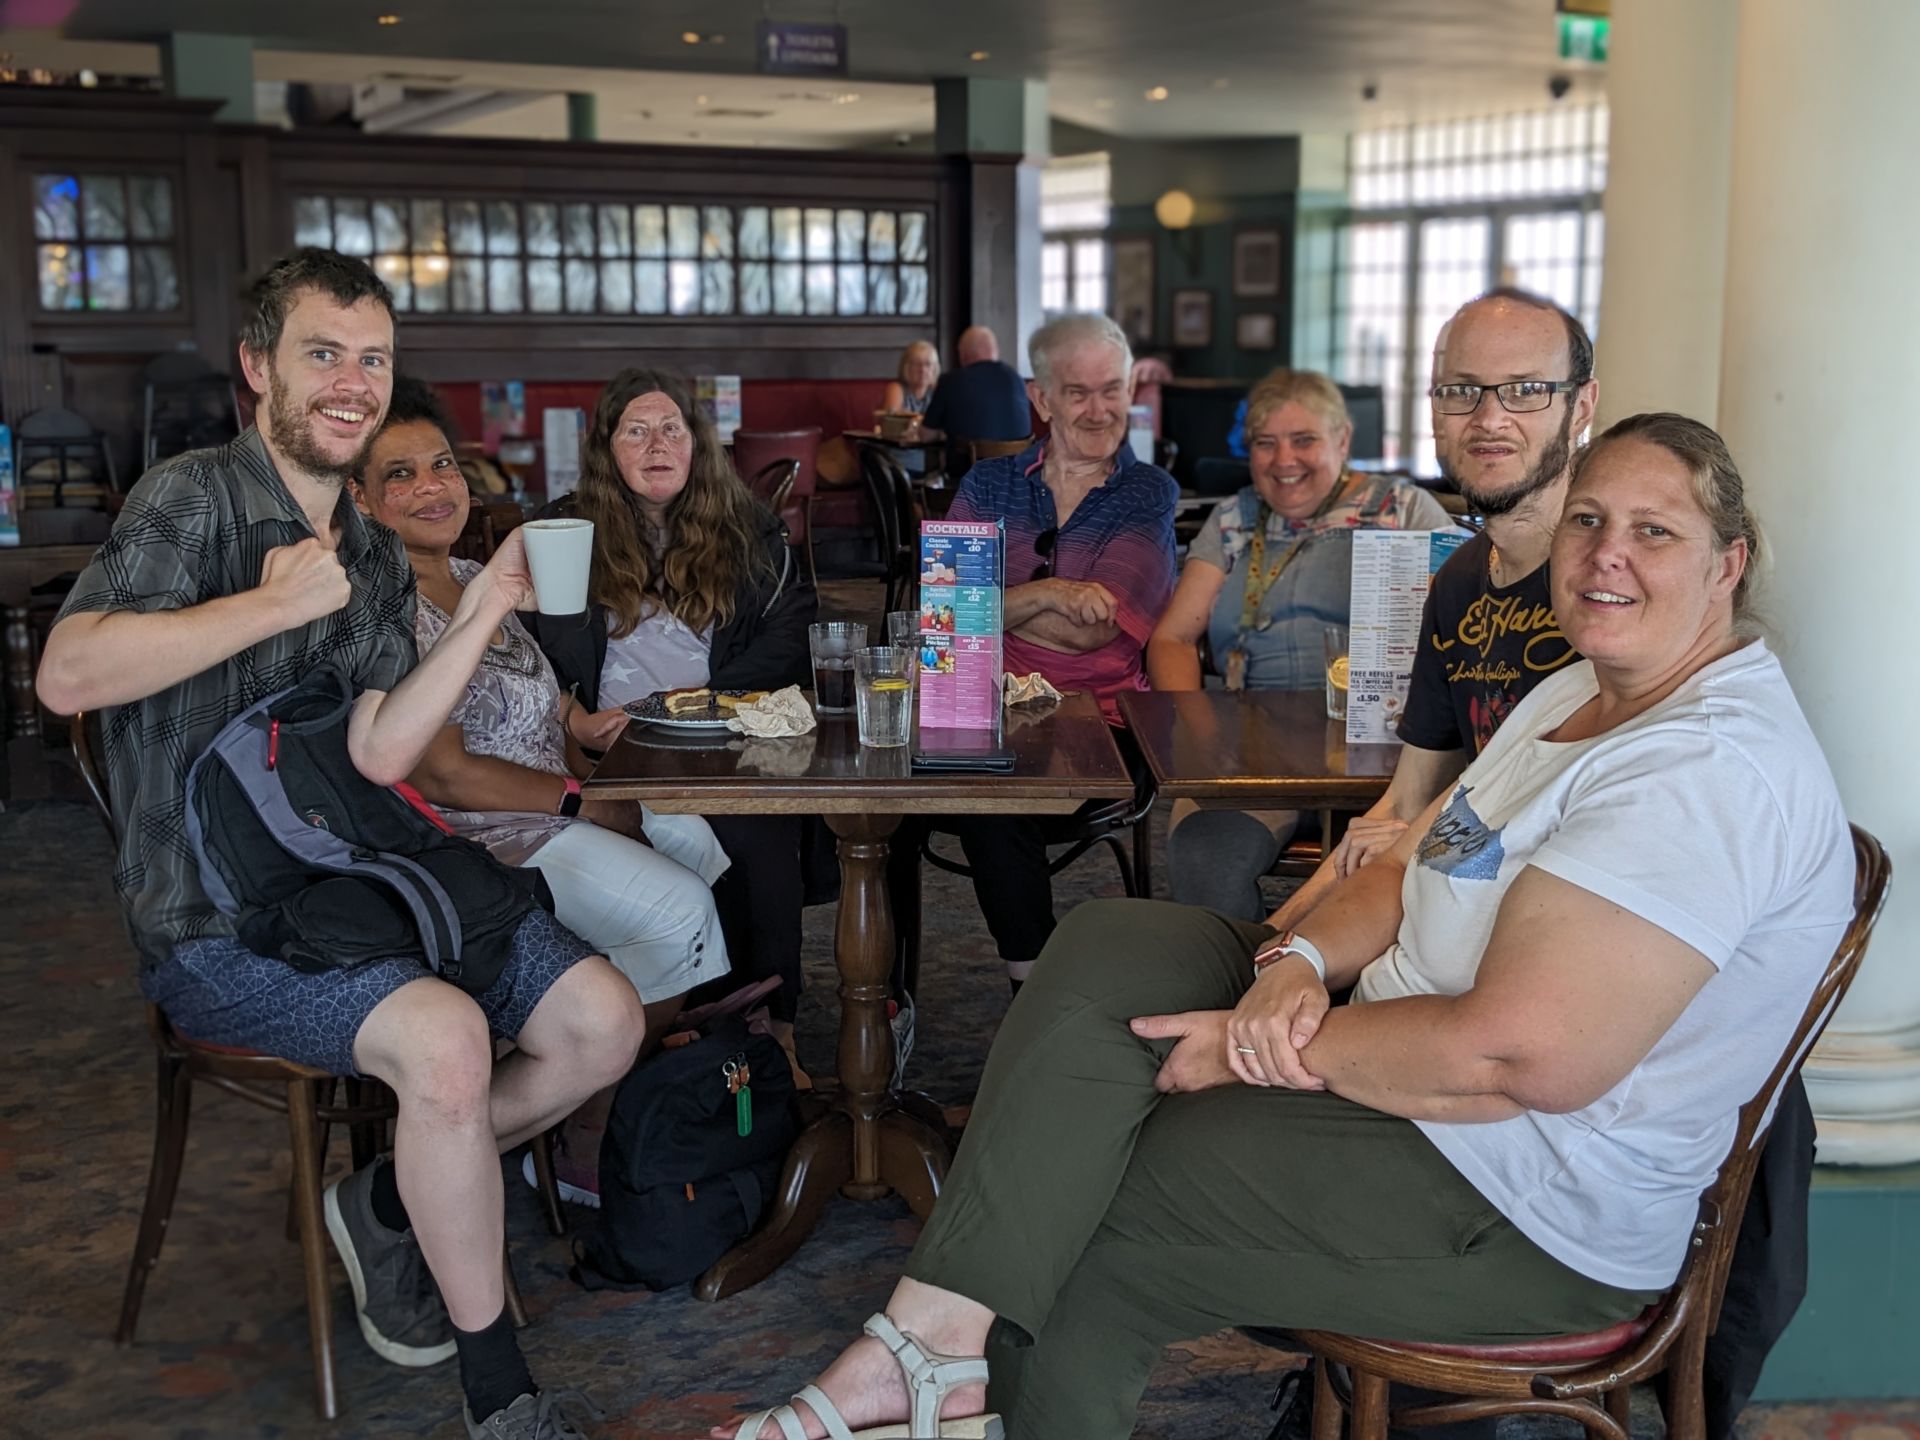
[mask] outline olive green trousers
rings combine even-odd
[[[1137,1405],[1164,1345],[1238,1325],[1314,1328],[1397,1339],[1474,1342],[1599,1329],[1637,1313],[1651,1297],[1586,1279],[1537,1248],[1460,1176],[1412,1123],[1327,1094],[1234,1084],[1195,1094],[1161,1095],[1153,1079],[1172,1042],[1136,1038],[1127,1021],[1141,1015],[1232,1008],[1251,984],[1250,957],[1268,930],[1204,910],[1152,901],[1120,900],[1083,904],[1060,924],[995,1040],[965,1141],[906,1271],[912,1278],[970,1297],[997,1313],[988,1345],[991,1405],[1006,1417],[1010,1440],[1118,1440],[1132,1433]]]

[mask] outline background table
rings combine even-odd
[[[30,615],[31,589],[63,574],[83,572],[98,547],[93,544],[32,544],[0,548],[0,623],[4,627],[9,735],[37,735],[39,728],[34,682],[38,646]]]
[[[1327,811],[1367,809],[1383,794],[1397,761],[1400,745],[1346,745],[1343,722],[1327,719],[1323,691],[1250,691],[1128,692],[1119,697],[1120,710],[1141,749],[1162,797],[1191,800],[1201,808],[1295,808]]]
[[[1009,710],[1006,737],[1016,766],[1010,774],[911,774],[910,747],[876,749],[859,746],[853,716],[820,716],[818,729],[805,736],[774,740],[668,732],[636,722],[606,755],[585,788],[591,796],[642,800],[661,813],[821,814],[837,835],[843,885],[836,918],[835,959],[841,982],[836,1084],[826,1112],[806,1126],[790,1153],[775,1204],[762,1227],[700,1278],[695,1293],[713,1300],[751,1285],[777,1268],[807,1237],[833,1189],[855,1199],[875,1199],[897,1189],[922,1219],[932,1210],[950,1157],[938,1108],[894,1088],[892,1035],[887,1018],[895,923],[886,883],[889,838],[905,814],[997,813],[1016,814],[1070,813],[1088,799],[1130,799],[1134,784],[1092,697],[1075,693],[1047,711]]]

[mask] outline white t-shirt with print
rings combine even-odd
[[[1734,1135],[1737,1109],[1765,1083],[1851,916],[1854,866],[1847,822],[1827,764],[1775,657],[1757,640],[1701,669],[1671,697],[1611,732],[1571,743],[1543,739],[1597,692],[1592,665],[1582,661],[1545,680],[1524,700],[1460,779],[1404,877],[1405,916],[1394,946],[1365,970],[1356,993],[1362,1001],[1469,990],[1508,884],[1529,864],[1600,896],[1667,931],[1703,955],[1718,970],[1636,1068],[1595,1102],[1568,1114],[1531,1113],[1490,1124],[1416,1122],[1447,1159],[1535,1244],[1580,1273],[1621,1288],[1655,1290],[1670,1284],[1684,1255],[1700,1192],[1712,1181]]]

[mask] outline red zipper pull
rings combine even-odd
[[[266,766],[270,770],[276,769],[278,742],[281,722],[277,719],[270,721],[269,741]]]

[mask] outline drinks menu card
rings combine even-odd
[[[1408,694],[1413,663],[1420,641],[1420,622],[1430,581],[1447,557],[1471,537],[1463,530],[1413,531],[1359,529],[1354,532],[1349,633],[1349,678],[1346,730],[1347,743],[1397,743],[1396,725]]]
[[[920,547],[919,672],[919,720],[922,728],[992,728],[999,722],[1003,665],[1002,592],[1004,580],[1004,525],[1001,521],[961,522],[922,521]]]

